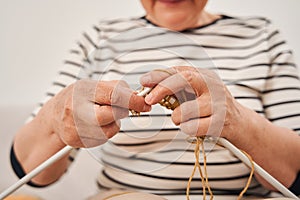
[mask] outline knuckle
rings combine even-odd
[[[187,70],[185,71],[184,71],[180,73],[187,82],[191,82],[193,79],[194,73],[192,71],[188,70]]]

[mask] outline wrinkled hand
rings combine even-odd
[[[145,103],[143,97],[138,97],[133,90],[132,91],[124,81],[102,81],[80,80],[64,89],[49,101],[43,108],[43,114],[50,123],[51,128],[56,135],[57,133],[64,144],[76,147],[93,147],[104,143],[118,132],[120,128],[120,119],[128,116],[128,109],[132,109],[141,112],[149,111],[151,107]]]
[[[172,119],[175,124],[180,126],[181,130],[185,133],[194,136],[202,136],[206,135],[226,137],[242,129],[240,119],[243,108],[232,96],[218,76],[213,71],[191,67],[175,67],[167,69],[167,73],[163,70],[154,70],[142,76],[140,80],[141,84],[146,87],[155,87],[146,97],[145,100],[147,104],[152,105],[157,103],[167,95],[177,94],[183,91],[189,99],[185,102],[181,102],[180,106],[175,109],[172,114]]]

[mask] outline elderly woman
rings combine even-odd
[[[250,155],[253,160],[296,194],[300,192],[299,178],[300,164],[300,85],[297,69],[291,52],[277,30],[271,24],[269,20],[258,17],[239,18],[209,13],[204,10],[207,0],[140,0],[147,14],[143,17],[138,18],[103,21],[95,26],[90,32],[86,32],[71,53],[53,86],[47,93],[47,97],[33,113],[31,119],[16,134],[11,154],[14,171],[21,177],[33,169],[43,161],[67,145],[78,148],[99,146],[103,167],[98,180],[101,189],[121,189],[139,191],[155,194],[169,199],[184,198],[188,180],[194,165],[194,146],[185,139],[190,136],[206,136],[223,137]],[[250,172],[246,166],[227,150],[219,146],[205,145],[205,149],[209,152],[206,164],[211,191],[217,196],[237,196],[244,187]],[[34,178],[29,184],[35,186],[46,186],[56,181],[64,174],[73,157],[69,154]],[[250,185],[246,194],[256,196],[267,196],[273,188],[257,174]],[[173,112],[157,105],[165,96],[184,93],[185,99],[178,97],[180,104]],[[191,196],[202,196],[202,187],[200,177],[196,177],[189,187]],[[134,91],[139,79],[142,86],[154,88],[145,98],[137,95]],[[140,117],[128,117],[128,109],[141,113]]]

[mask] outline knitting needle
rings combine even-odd
[[[14,184],[8,188],[0,194],[0,199],[3,199],[18,189],[22,186],[27,183],[33,178],[46,168],[50,166],[52,164],[57,161],[68,153],[73,149],[71,146],[65,146],[65,147],[52,156],[41,164],[26,175]]]
[[[137,93],[137,96],[141,96],[144,97],[154,88],[144,87],[142,91],[141,89],[141,91]]]
[[[291,198],[300,200],[299,199],[299,198],[290,191],[283,185],[267,172],[257,164],[254,162],[253,161],[255,171],[275,188],[285,196]],[[218,143],[220,144],[229,150],[243,162],[248,166],[251,167],[251,163],[247,156],[243,153],[240,150],[227,140],[223,138],[218,138]]]

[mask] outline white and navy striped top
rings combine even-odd
[[[70,52],[70,56],[66,61],[57,78],[47,93],[45,99],[33,113],[33,118],[42,105],[66,86],[82,78],[88,78],[96,80],[103,80],[122,79],[127,81],[134,90],[138,88],[140,75],[154,69],[185,65],[191,65],[204,68],[209,68],[217,72],[237,101],[262,115],[277,125],[287,127],[300,133],[300,85],[297,68],[294,63],[292,53],[280,34],[267,19],[259,17],[251,17],[237,18],[224,16],[210,24],[178,33],[159,28],[152,24],[144,18],[122,19],[102,21],[87,31]],[[186,142],[186,135],[179,130],[172,122],[170,117],[171,112],[159,106],[155,106],[150,113],[144,113],[139,117],[128,117],[122,121],[121,131],[107,143],[90,151],[104,164],[98,179],[100,185],[107,188],[129,188],[162,195],[170,199],[184,196],[187,183],[194,164],[194,146]],[[204,147],[209,150],[207,167],[210,185],[214,194],[223,195],[237,195],[244,187],[249,175],[249,169],[227,150],[209,143]],[[247,193],[261,196],[269,193],[257,181],[253,180]],[[201,184],[200,177],[196,176],[191,186],[191,194],[201,195]]]

